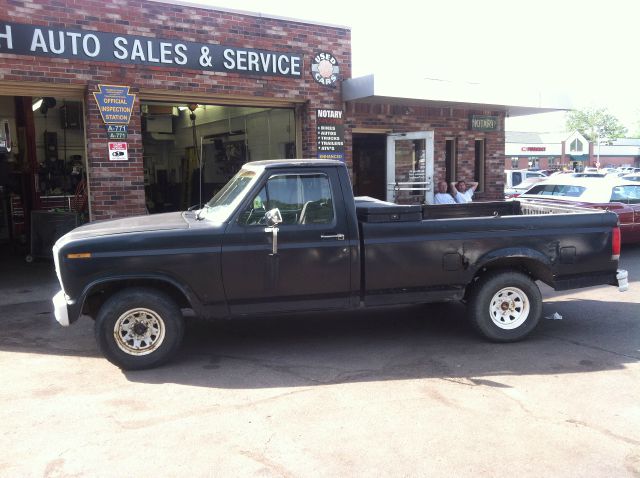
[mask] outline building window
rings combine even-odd
[[[582,152],[583,150],[583,145],[581,141],[577,138],[575,140],[571,142],[570,147],[570,152]]]
[[[447,183],[452,182],[456,180],[456,167],[457,149],[456,138],[447,138],[445,145],[445,179]]]
[[[474,163],[475,167],[475,181],[478,182],[477,192],[484,192],[485,172],[485,140],[481,139],[479,140],[475,140],[475,159]]]
[[[516,156],[511,158],[511,169],[519,169],[519,157]]]
[[[539,157],[533,156],[529,158],[528,159],[528,168],[531,169],[538,169],[539,167]]]
[[[175,102],[155,102],[142,100],[142,133],[145,197],[147,209],[151,213],[178,211],[208,200],[223,187],[240,168],[248,161],[283,158],[296,158],[296,126],[294,109],[274,108],[259,108],[248,106],[232,106],[208,104],[187,104]]]

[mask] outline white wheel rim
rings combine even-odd
[[[116,322],[114,328],[114,338],[117,345],[122,351],[130,355],[140,356],[149,354],[158,349],[163,343],[165,336],[165,325],[163,320],[158,314],[151,310],[143,308],[135,308],[127,311],[120,316]]]
[[[521,289],[514,287],[507,287],[498,291],[491,300],[489,310],[491,318],[494,324],[501,329],[506,330],[511,330],[520,326],[527,320],[530,310],[530,305],[528,297]]]

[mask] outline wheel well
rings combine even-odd
[[[154,290],[165,294],[169,297],[181,308],[191,308],[192,306],[185,294],[176,286],[168,282],[155,279],[129,279],[125,280],[103,283],[97,285],[90,290],[85,299],[83,306],[82,313],[95,318],[99,310],[105,302],[114,294],[126,288],[141,287]]]
[[[471,284],[475,283],[480,277],[488,272],[499,270],[511,270],[521,272],[527,275],[533,280],[539,280],[547,284],[551,284],[553,280],[552,272],[548,266],[535,259],[522,257],[520,258],[503,258],[492,261],[482,266],[475,274]]]

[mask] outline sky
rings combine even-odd
[[[568,94],[575,108],[605,107],[628,127],[630,134],[640,130],[640,42],[637,37],[640,0],[577,1],[573,0],[500,1],[446,0],[437,2],[413,0],[396,0],[392,2],[360,2],[341,0],[321,0],[314,2],[306,0],[191,0],[187,2],[351,27],[353,77],[393,72],[401,80],[404,75],[448,81],[488,84],[504,84],[506,88],[524,88]],[[564,129],[564,112],[508,119],[507,129],[521,131],[560,131]]]

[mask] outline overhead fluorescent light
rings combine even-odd
[[[37,111],[41,106],[44,100],[44,98],[37,98],[33,101],[32,106],[32,111]]]

